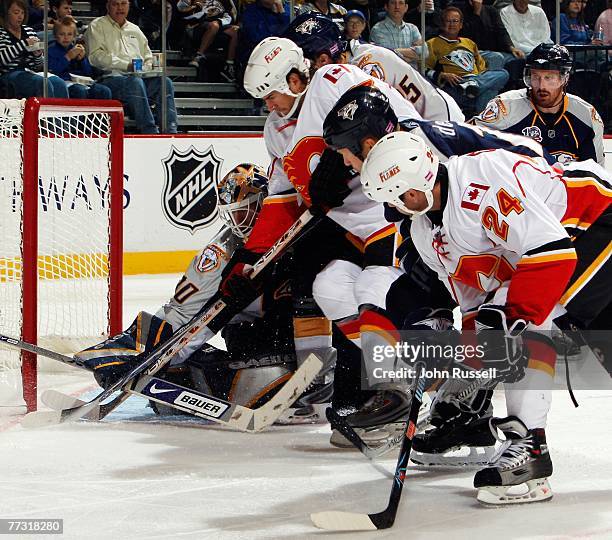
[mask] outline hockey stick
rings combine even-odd
[[[374,459],[387,453],[400,445],[404,437],[403,429],[400,434],[396,435],[380,446],[372,447],[367,444],[351,426],[347,423],[346,418],[341,416],[329,406],[326,410],[326,416],[331,425],[332,429],[336,429],[348,440],[369,459]]]
[[[149,376],[142,376],[132,389],[127,390],[130,394],[138,395],[199,417],[246,432],[254,433],[260,431],[274,423],[278,418],[303,392],[316,376],[322,366],[322,362],[312,353],[291,377],[273,397],[260,407],[254,409],[221,399],[196,390],[187,388],[166,380]],[[57,391],[52,390],[44,392],[42,399],[45,404],[56,410],[85,404],[85,402]]]
[[[413,393],[411,401],[409,416],[402,445],[397,463],[392,487],[387,508],[381,512],[372,514],[367,514],[338,511],[324,511],[311,514],[311,519],[316,526],[322,529],[337,531],[362,530],[373,530],[390,528],[394,523],[397,513],[404,482],[412,444],[412,440],[415,434],[419,411],[425,386],[425,379],[419,376],[413,385]],[[421,373],[424,364],[419,363],[415,365],[415,373]]]
[[[196,334],[202,333],[202,342],[208,341],[232,317],[226,309],[227,305],[219,296],[214,296],[194,317],[191,321],[177,330],[168,340],[152,350],[139,365],[87,403],[59,411],[37,411],[27,414],[22,421],[23,427],[37,427],[70,421],[85,417],[99,420],[111,412],[129,396],[128,391],[141,376],[154,374],[158,371],[187,345]],[[298,219],[254,265],[250,277],[254,278],[289,245],[294,241],[314,216],[307,210]],[[103,403],[118,391],[122,391],[108,403]]]
[[[16,349],[23,350],[61,362],[65,364],[77,367],[82,369],[86,369],[79,361],[69,356],[35,345],[26,342],[15,338],[0,334],[0,343],[2,343]]]

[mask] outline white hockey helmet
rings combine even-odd
[[[298,98],[302,95],[291,92],[287,80],[287,76],[293,68],[308,77],[309,73],[309,63],[305,59],[302,51],[295,43],[288,39],[277,37],[268,37],[260,42],[250,55],[244,75],[244,88],[255,98],[261,99],[275,91]]]
[[[249,163],[241,163],[228,172],[219,183],[217,187],[219,202],[218,209],[220,218],[231,228],[234,234],[241,238],[245,238],[250,234],[267,192],[268,177],[266,171],[258,165]]]
[[[369,199],[379,202],[387,202],[398,208],[401,212],[410,215],[421,215],[428,211],[433,206],[433,193],[439,162],[438,158],[425,143],[423,139],[407,132],[399,132],[390,133],[382,138],[373,146],[363,164],[361,175],[361,180],[364,192]],[[426,208],[420,211],[409,210],[400,197],[411,189],[424,192],[428,203]]]

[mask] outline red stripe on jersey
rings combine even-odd
[[[612,192],[603,186],[593,178],[586,177],[578,179],[561,178],[566,187],[567,195],[567,207],[561,222],[564,226],[575,227],[585,230],[607,209],[612,201]]]
[[[557,356],[556,351],[552,343],[545,338],[540,339],[526,336],[524,341],[529,351],[529,360],[528,367],[534,369],[540,370],[545,372],[554,377],[554,372]]]
[[[576,257],[568,258],[566,253],[562,253],[556,261],[551,257],[544,261],[537,263],[527,260],[522,265],[520,260],[511,279],[506,302],[506,314],[510,320],[521,319],[539,325],[543,323],[563,294],[574,271],[576,264]]]
[[[359,319],[355,317],[356,318],[351,318],[345,319],[341,321],[335,321],[338,328],[344,335],[350,339],[354,339],[359,336],[360,330],[360,324]]]
[[[277,127],[277,132],[279,132],[279,133],[283,131],[289,127],[297,124],[297,119],[296,119],[286,123],[286,124],[278,128]]]
[[[245,245],[245,248],[256,253],[265,253],[297,219],[301,213],[296,199],[291,199],[286,201],[273,204],[265,204],[265,201],[255,223],[254,227]]]
[[[391,320],[381,313],[377,311],[364,309],[360,313],[359,319],[361,332],[367,331],[376,332],[382,335],[391,343],[400,341],[400,336],[398,330]]]

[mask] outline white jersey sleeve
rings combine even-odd
[[[350,44],[352,56],[350,63],[357,66],[369,75],[384,81],[402,93],[414,106],[423,119],[461,122],[465,120],[464,114],[453,98],[445,92],[437,88],[425,77],[392,50],[372,44],[364,44],[354,41]]]
[[[273,197],[281,194],[296,193],[295,189],[287,177],[283,169],[282,160],[287,146],[291,138],[297,123],[297,119],[280,117],[274,110],[267,117],[264,127],[264,139],[267,150],[270,157],[270,163],[268,171],[269,182],[268,183],[268,196]]]

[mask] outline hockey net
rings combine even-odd
[[[122,303],[123,113],[119,102],[30,98],[26,100],[0,100],[0,292],[0,333],[67,354],[87,347],[121,330]],[[36,409],[38,372],[55,369],[60,363],[3,347],[0,351],[0,406],[26,405],[28,410]]]

